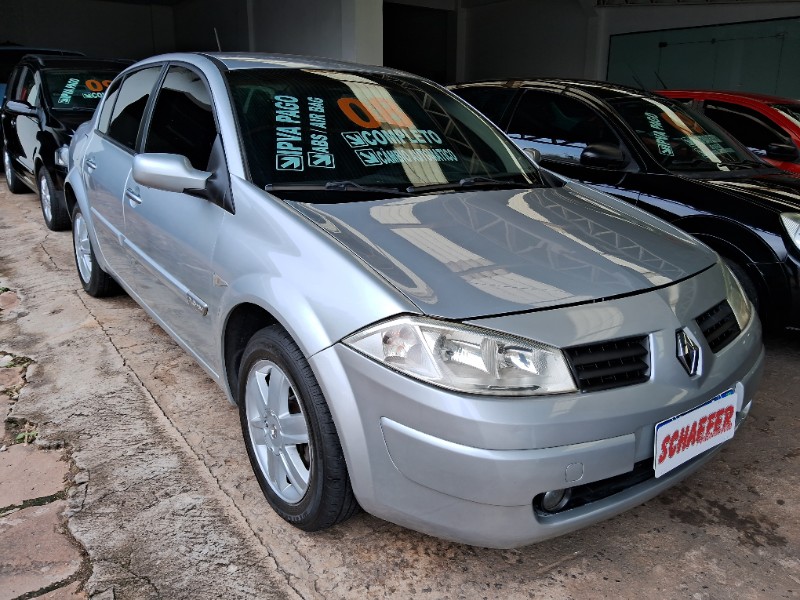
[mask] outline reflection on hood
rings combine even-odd
[[[460,193],[329,205],[291,202],[296,209],[309,217],[431,315],[459,319],[536,309],[630,294],[670,284],[701,271],[715,262],[714,254],[688,239],[679,238],[636,220],[628,214],[584,198],[567,189],[546,189]]]

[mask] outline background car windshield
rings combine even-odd
[[[777,104],[772,106],[781,113],[792,121],[796,126],[800,127],[800,104]]]
[[[541,182],[531,162],[503,136],[490,127],[469,108],[447,93],[423,81],[390,75],[313,70],[260,69],[233,71],[228,74],[251,178],[259,186],[297,183],[322,184],[332,181],[351,181],[361,185],[405,188],[410,185],[457,184],[464,178],[486,177],[528,185]]]
[[[689,112],[679,104],[643,97],[632,96],[612,99],[608,101],[634,131],[656,159],[664,166],[672,171],[689,170],[728,170],[744,163],[752,163],[755,159],[739,146],[723,131],[701,115]]]
[[[80,109],[95,109],[106,89],[117,74],[117,71],[60,69],[49,69],[43,72],[43,77],[49,104],[52,108],[69,110]]]

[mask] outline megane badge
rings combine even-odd
[[[676,332],[676,338],[677,358],[689,375],[694,377],[697,373],[700,352],[698,347],[691,339],[683,329]]]

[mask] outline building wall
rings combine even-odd
[[[167,7],[88,0],[37,0],[24,2],[4,2],[0,11],[0,42],[13,42],[18,44],[80,51],[93,56],[138,59],[174,49],[175,44],[172,8]],[[121,31],[136,32],[136,35],[121,35]]]
[[[463,45],[465,53],[458,77],[462,81],[511,76],[554,76],[583,77],[588,29],[588,17],[580,0],[505,0],[488,4],[461,8]]]
[[[219,46],[225,52],[245,51],[249,49],[248,0],[225,0],[224,10],[220,10],[220,2],[216,0],[188,0],[173,6],[175,26],[175,50],[180,51],[214,51],[218,50],[217,39],[219,37]]]

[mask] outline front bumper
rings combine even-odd
[[[510,327],[521,334],[563,347],[566,339],[577,339],[559,319],[563,318],[582,330],[581,323],[590,323],[580,341],[647,333],[650,339],[651,375],[646,383],[597,392],[510,399],[469,396],[435,388],[394,372],[341,344],[315,355],[311,360],[330,405],[343,446],[355,494],[365,510],[384,519],[443,538],[488,547],[517,547],[559,535],[612,516],[647,500],[686,477],[715,455],[718,446],[659,478],[648,477],[609,496],[559,513],[546,515],[534,510],[533,498],[547,491],[599,482],[630,473],[649,460],[652,464],[655,423],[692,409],[732,386],[737,390],[737,428],[746,416],[762,372],[764,354],[759,320],[755,316],[734,342],[714,355],[702,339],[701,373],[690,379],[675,357],[675,330],[684,326],[694,334],[688,315],[700,314],[719,301],[718,284],[712,271],[671,288],[609,302],[511,317]]]

